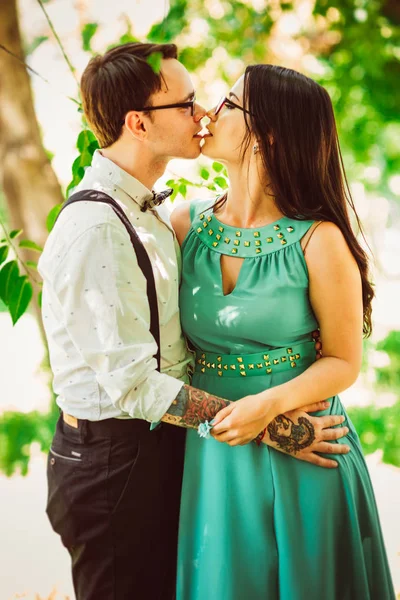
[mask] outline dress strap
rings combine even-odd
[[[309,228],[303,237],[307,237],[305,244],[303,248],[303,254],[305,254],[305,252],[311,238],[315,231],[318,227],[324,221],[320,221],[318,222],[313,222],[312,226]]]
[[[206,200],[194,200],[190,202],[190,218],[192,225],[198,218],[201,213],[209,208],[210,210],[210,215],[214,203],[214,199],[210,199]]]

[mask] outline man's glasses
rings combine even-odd
[[[196,99],[195,95],[192,100],[184,102],[164,105],[154,106],[150,106],[144,107],[140,109],[132,109],[138,112],[145,112],[159,110],[163,109],[182,108],[190,108],[190,113],[193,118],[194,115]],[[122,122],[122,126],[125,122],[125,118]]]
[[[248,114],[252,114],[248,110],[241,106],[233,102],[229,99],[226,97],[222,97],[220,101],[218,103],[214,111],[214,114],[217,115],[225,105],[232,108],[237,108],[244,112]]]

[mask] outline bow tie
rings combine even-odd
[[[150,209],[160,205],[172,194],[174,190],[172,188],[168,188],[161,192],[157,193],[153,191],[153,196],[150,200],[145,200],[142,207],[141,206],[141,211],[144,212],[150,208]]]

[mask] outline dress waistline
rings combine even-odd
[[[289,347],[284,347],[252,354],[222,354],[207,352],[200,350],[195,350],[195,373],[209,375],[219,377],[232,377],[263,376],[285,371],[308,364],[309,365],[316,360],[315,342],[311,341],[293,345]]]

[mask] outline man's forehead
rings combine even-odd
[[[179,100],[185,98],[194,91],[194,87],[190,75],[184,66],[177,59],[163,59],[161,67],[161,73],[163,77],[161,91],[155,94],[155,96],[159,95],[165,98],[166,96]]]

